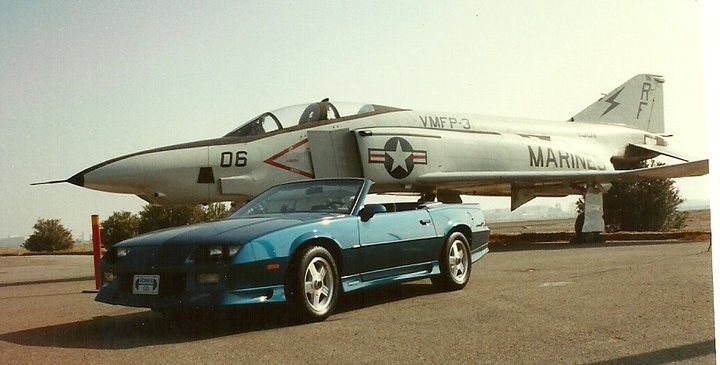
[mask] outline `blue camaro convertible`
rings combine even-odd
[[[95,300],[106,303],[168,311],[196,308],[214,308],[263,303],[288,302],[300,318],[307,321],[322,321],[333,312],[340,294],[368,287],[427,278],[444,291],[462,289],[469,280],[472,264],[488,252],[489,229],[479,206],[474,204],[409,203],[367,204],[365,200],[372,184],[371,180],[347,178],[308,180],[274,186],[255,198],[225,220],[153,232],[118,243],[107,252],[101,262],[103,283]]]

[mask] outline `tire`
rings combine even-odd
[[[431,279],[434,285],[441,290],[450,291],[463,289],[469,281],[472,267],[472,263],[469,244],[467,239],[463,233],[459,232],[453,232],[448,237],[443,247],[440,258],[440,275]]]
[[[297,318],[303,322],[313,322],[322,321],[332,314],[337,304],[340,288],[339,276],[337,266],[333,257],[328,250],[320,246],[311,246],[301,252],[296,264],[291,267],[289,280],[286,291],[289,303],[293,308]]]

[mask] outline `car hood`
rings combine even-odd
[[[242,244],[268,233],[312,221],[330,219],[334,217],[326,214],[310,213],[298,214],[275,215],[235,218],[208,223],[197,224],[151,232],[134,238],[129,239],[117,244],[116,247],[168,244],[223,244]]]

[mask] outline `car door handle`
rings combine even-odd
[[[419,221],[421,225],[426,225],[432,222],[430,221],[432,220],[426,219],[420,219],[420,221]]]

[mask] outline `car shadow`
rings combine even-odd
[[[113,316],[99,316],[87,320],[29,329],[0,335],[0,340],[26,346],[97,349],[127,349],[164,344],[179,343],[223,336],[232,333],[234,328],[239,332],[249,332],[255,330],[260,324],[244,325],[235,321],[222,321],[215,318],[203,318],[193,321],[173,318],[149,311],[130,314]],[[271,324],[266,328],[272,328]]]
[[[611,241],[592,243],[547,242],[519,242],[495,243],[489,245],[490,252],[511,252],[537,250],[559,250],[576,249],[599,248],[637,246],[670,245],[677,244],[684,244],[701,242],[703,241],[667,240],[621,240],[616,241]]]
[[[129,349],[166,344],[181,343],[299,325],[290,315],[285,305],[277,304],[250,307],[223,311],[196,312],[174,317],[150,311],[114,316],[100,316],[81,321],[35,328],[0,334],[0,340],[25,346],[95,349]],[[366,290],[342,296],[334,314],[344,313],[373,306],[435,293],[434,287],[428,282],[423,282],[392,285],[382,288]],[[333,321],[333,315],[328,320]]]
[[[336,309],[336,313],[341,313],[375,306],[398,301],[410,299],[417,297],[439,293],[437,289],[429,280],[420,281],[379,287],[356,291],[342,296],[339,307]]]

